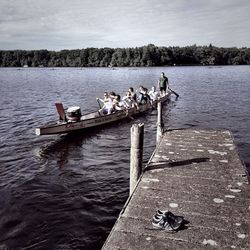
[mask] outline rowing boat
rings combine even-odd
[[[99,111],[94,112],[84,115],[82,115],[78,121],[72,120],[71,121],[64,119],[64,111],[61,103],[57,109],[59,114],[61,118],[61,120],[54,122],[48,123],[45,125],[35,129],[36,135],[46,135],[59,134],[68,133],[89,128],[91,128],[115,122],[144,112],[156,106],[157,102],[158,101],[154,101],[153,104],[148,103],[140,105],[138,109],[134,107],[129,109],[119,111],[106,115],[100,115]],[[159,99],[162,103],[169,99],[171,91],[164,96]]]

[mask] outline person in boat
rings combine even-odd
[[[113,106],[115,110],[124,110],[125,108],[124,102],[120,100],[122,99],[121,98],[120,95],[116,95],[113,100]]]
[[[128,91],[130,94],[132,98],[136,103],[137,101],[137,96],[135,92],[134,91],[133,87],[130,87]]]
[[[166,90],[168,90],[169,83],[168,82],[168,78],[166,77],[164,72],[162,72],[160,77],[158,81],[158,84],[161,96],[165,96],[166,94]]]
[[[149,95],[151,100],[154,101],[158,99],[159,96],[160,98],[160,95],[158,91],[156,91],[156,87],[154,85],[151,89],[151,91],[149,91]]]
[[[105,103],[110,101],[110,98],[108,92],[104,92],[104,96],[103,99],[99,98],[96,98],[98,102],[102,102],[103,105],[105,105]]]
[[[109,93],[109,97],[111,98],[112,102],[116,97],[117,96],[116,93],[112,91],[112,92]]]
[[[136,101],[133,99],[130,91],[127,91],[126,95],[122,98],[124,99],[122,99],[125,105],[125,107],[129,109],[132,108],[136,107],[138,110],[138,105]]]
[[[109,96],[108,92],[106,92],[104,93],[104,97],[103,101],[102,99],[98,99],[103,102],[103,106],[99,111],[99,113],[104,115],[107,114],[112,114],[110,113],[114,112],[114,106],[112,98]]]
[[[144,104],[150,102],[150,96],[148,94],[148,89],[146,88],[141,85],[139,87],[139,104]]]

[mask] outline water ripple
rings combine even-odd
[[[96,68],[80,70],[76,68],[36,69],[0,69],[0,88],[2,96],[0,100],[0,180],[0,245],[13,249],[100,249],[128,196],[129,174],[130,128],[134,122],[145,122],[144,163],[146,163],[155,147],[155,139],[157,112],[154,110],[133,120],[122,121],[112,125],[72,135],[35,137],[34,128],[57,117],[54,102],[61,101],[66,106],[81,105],[83,114],[99,108],[95,98],[102,96],[104,91],[113,91],[122,93],[131,86],[137,87],[141,83],[148,87],[156,84],[161,71],[165,71],[169,78],[173,89],[181,95],[177,102],[174,98],[163,107],[165,128],[201,127],[224,128],[232,130],[241,155],[248,167],[250,167],[249,142],[250,138],[248,113],[250,109],[250,72],[248,65],[238,67],[197,67],[139,68],[135,70],[125,68],[114,71],[107,69]]]

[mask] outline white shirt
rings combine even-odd
[[[158,97],[160,97],[159,93],[156,91],[151,90],[149,93],[150,98],[154,101],[157,100]]]

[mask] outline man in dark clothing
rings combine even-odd
[[[166,93],[166,89],[168,89],[168,79],[165,75],[164,72],[162,72],[159,80],[158,83],[161,95],[162,96],[164,96]]]

